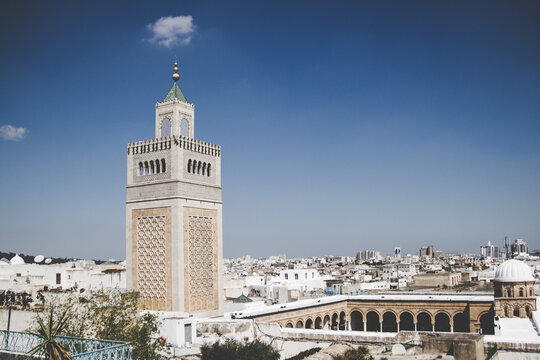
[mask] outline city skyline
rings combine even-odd
[[[449,3],[413,2],[416,6],[395,2],[326,5],[322,2],[263,4],[242,3],[204,5],[188,2],[126,4],[122,2],[39,3],[6,1],[0,5],[0,43],[7,55],[1,58],[0,152],[9,170],[2,172],[0,243],[1,250],[55,256],[124,259],[126,144],[134,139],[154,139],[154,107],[171,86],[173,56],[179,56],[180,88],[196,109],[197,139],[223,145],[224,257],[237,257],[248,254],[258,258],[285,253],[291,257],[333,255],[354,256],[358,250],[371,249],[390,254],[396,246],[413,255],[426,244],[448,253],[475,253],[489,241],[501,247],[505,237],[526,239],[531,250],[540,247],[540,156],[540,6],[533,2],[499,2]]]

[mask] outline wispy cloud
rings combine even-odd
[[[166,17],[161,17],[153,23],[146,26],[148,27],[153,36],[147,40],[151,42],[168,48],[174,45],[179,44],[186,45],[190,43],[193,34],[195,30],[195,26],[193,23],[193,17],[190,15],[186,16],[178,16],[174,17],[170,16]]]
[[[25,136],[26,132],[26,128],[17,128],[10,125],[2,125],[4,126],[0,126],[0,137],[6,140],[14,141],[18,141],[20,140]]]

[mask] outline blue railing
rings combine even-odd
[[[57,336],[56,341],[62,344],[70,353],[74,360],[131,360],[132,347],[129,343],[125,342],[91,339]],[[26,354],[30,353],[42,340],[38,335],[31,333],[0,330],[0,350]]]

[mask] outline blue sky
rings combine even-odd
[[[425,244],[447,252],[479,252],[479,246],[489,241],[501,244],[505,235],[527,240],[532,248],[540,248],[540,5],[537,1],[375,1],[369,2],[331,1],[206,2],[162,1],[6,1],[0,2],[0,154],[5,168],[0,174],[0,249],[7,251],[74,257],[123,259],[125,251],[125,175],[127,143],[154,137],[154,103],[162,99],[171,85],[171,67],[174,55],[180,56],[180,85],[188,100],[196,105],[196,137],[223,146],[224,256],[250,255],[259,257],[285,253],[289,256],[353,255],[360,249],[377,249],[389,254],[395,245],[414,253]],[[159,18],[190,17],[168,23]]]

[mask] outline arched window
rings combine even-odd
[[[147,175],[149,174],[149,166],[148,162],[145,161],[144,164],[144,174]]]
[[[192,161],[193,160],[189,159],[187,168],[187,172],[190,173],[191,173],[192,169]]]
[[[189,137],[189,123],[187,119],[183,118],[180,123],[180,135],[184,136]]]
[[[152,159],[150,162],[150,174],[154,174],[155,172],[154,162]]]
[[[531,287],[529,291],[529,296],[531,296],[532,298],[533,294],[533,290]]]
[[[161,164],[162,172],[166,172],[166,168],[165,159],[161,159]]]
[[[200,174],[201,172],[202,165],[201,161],[199,161],[197,167],[197,174]]]
[[[518,317],[520,316],[519,312],[519,308],[517,306],[514,308],[513,315],[514,317]]]
[[[143,165],[141,161],[139,164],[139,176],[142,176],[144,174]]]
[[[211,175],[210,170],[211,170],[211,166],[209,163],[207,166],[207,176],[210,176]]]
[[[509,287],[506,292],[507,292],[507,297],[511,297],[511,290]]]
[[[166,118],[164,118],[161,122],[161,137],[169,137],[171,134],[171,123],[170,119]]]
[[[519,290],[519,295],[520,297],[524,297],[524,290],[525,289],[521,288]]]
[[[155,161],[155,169],[157,174],[160,173],[160,162],[157,158]]]
[[[205,163],[203,163],[202,170],[202,174],[203,176],[206,175],[206,168],[207,164]]]

